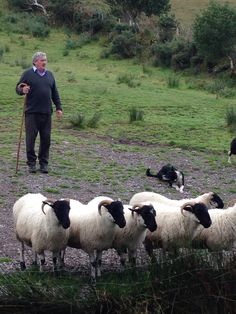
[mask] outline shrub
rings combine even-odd
[[[129,110],[129,119],[130,123],[134,122],[135,121],[143,121],[144,119],[144,112],[141,110],[136,109],[138,108],[132,107]]]
[[[25,30],[32,34],[33,37],[44,38],[45,38],[49,35],[50,31],[50,29],[48,25],[47,20],[45,17],[39,16],[35,16],[29,15],[25,23]]]
[[[137,54],[138,44],[136,36],[133,32],[129,31],[125,31],[115,36],[114,37],[111,44],[111,53],[114,54],[115,54],[123,58],[131,58],[135,56]]]
[[[91,128],[97,128],[98,126],[98,124],[101,119],[102,114],[98,112],[95,112],[93,116],[91,116],[93,117],[89,119],[87,123],[87,126]]]
[[[69,121],[72,127],[76,129],[84,129],[85,127],[85,118],[83,114],[82,113],[78,113],[78,114],[73,115],[70,119]]]
[[[123,83],[129,86],[130,87],[136,87],[140,85],[140,82],[136,79],[135,75],[134,75],[130,73],[126,73],[118,75],[117,80],[117,84],[121,84]]]
[[[206,85],[205,89],[211,93],[216,94],[216,97],[220,97],[219,96],[227,98],[233,97],[235,93],[233,89],[228,87],[228,85],[227,87],[228,81],[223,79],[217,79],[211,82]]]
[[[177,23],[176,19],[174,14],[167,14],[165,13],[160,15],[158,24],[159,26],[159,35],[160,41],[164,42],[173,40],[175,33],[176,33]]]
[[[173,73],[172,73],[168,75],[167,80],[167,84],[169,88],[175,88],[179,87],[180,79],[181,78]]]

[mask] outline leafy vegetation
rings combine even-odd
[[[193,26],[193,31],[194,40],[198,49],[200,54],[204,55],[207,59],[213,62],[218,60],[229,55],[234,51],[234,47],[236,43],[236,9],[232,8],[227,4],[222,4],[212,1],[209,6],[202,14],[197,16]]]

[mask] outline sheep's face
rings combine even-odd
[[[59,224],[61,224],[64,229],[66,229],[70,227],[70,221],[69,217],[70,205],[68,200],[57,200],[51,205],[50,206],[52,207],[59,222]]]
[[[145,227],[149,229],[152,232],[156,230],[157,229],[156,218],[155,220],[156,212],[152,205],[145,205],[141,207],[137,212],[143,219]]]
[[[110,204],[105,206],[108,210],[109,214],[111,215],[114,222],[116,224],[121,228],[125,227],[126,223],[124,215],[123,205],[122,202],[118,201],[114,201]]]
[[[188,210],[191,212],[196,216],[200,224],[203,225],[204,228],[209,228],[211,226],[212,222],[210,216],[208,212],[208,210],[205,204],[201,203],[197,203],[193,205],[191,210]]]
[[[217,208],[223,208],[224,206],[223,200],[215,193],[213,193],[212,196],[210,203],[212,205],[216,207]]]

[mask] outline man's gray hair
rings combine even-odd
[[[46,58],[46,53],[42,52],[36,52],[32,57],[32,62],[34,65],[36,61],[40,58]]]

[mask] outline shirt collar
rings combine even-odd
[[[37,71],[38,74],[42,76],[45,75],[45,74],[47,70],[45,68],[45,71],[40,73],[41,72],[38,72],[36,67],[33,65],[33,70],[36,74]]]

